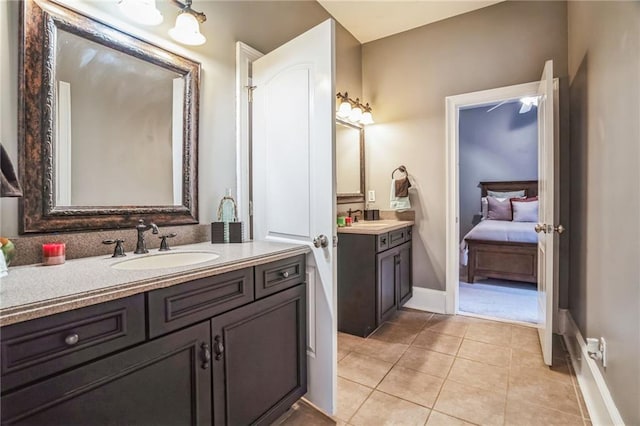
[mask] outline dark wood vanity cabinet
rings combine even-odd
[[[411,226],[377,235],[345,233],[340,234],[338,249],[338,330],[363,337],[367,336],[388,319],[412,296],[412,267]]]
[[[212,328],[214,391],[214,424],[225,425],[269,424],[306,393],[306,307],[305,286],[297,286],[251,304],[211,319]]]
[[[2,396],[2,425],[206,425],[211,424],[211,367],[206,355],[210,340],[209,323],[201,323],[50,378]]]
[[[56,424],[65,425],[212,425],[270,424],[307,391],[306,345],[306,313],[305,256],[301,255],[253,268],[246,268],[68,312],[2,327],[2,390],[0,418],[2,425]],[[266,270],[274,272],[272,283],[278,287],[260,299],[254,297],[254,275]],[[282,276],[282,270],[299,272],[295,278]],[[76,343],[64,339],[78,335]]]

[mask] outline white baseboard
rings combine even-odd
[[[446,292],[443,291],[413,286],[413,297],[407,301],[404,307],[426,311],[431,312],[444,314],[446,311]]]
[[[585,341],[573,319],[569,311],[565,309],[559,309],[559,325],[563,335],[565,343],[570,354],[573,367],[593,425],[624,425],[624,422],[613,400],[602,373],[594,360],[588,356]]]

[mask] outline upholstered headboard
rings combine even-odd
[[[537,179],[532,181],[511,181],[489,182],[480,182],[481,192],[481,197],[486,197],[489,190],[494,191],[516,191],[524,189],[526,197],[533,197],[538,195],[538,183]]]

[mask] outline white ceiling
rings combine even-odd
[[[421,0],[416,1],[394,0],[317,0],[321,5],[361,43],[365,43],[451,17],[498,3],[504,0],[447,0],[443,1]]]

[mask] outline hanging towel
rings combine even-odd
[[[392,179],[391,183],[390,196],[390,208],[393,210],[406,210],[411,208],[410,202],[408,196],[404,197],[398,197],[396,194],[396,180]],[[408,182],[408,178],[403,178],[406,179]]]
[[[404,178],[395,180],[395,193],[396,197],[408,197],[409,195],[409,189],[411,186],[411,184],[407,176]]]
[[[13,165],[9,157],[1,143],[0,146],[0,197],[21,197],[23,194]]]

